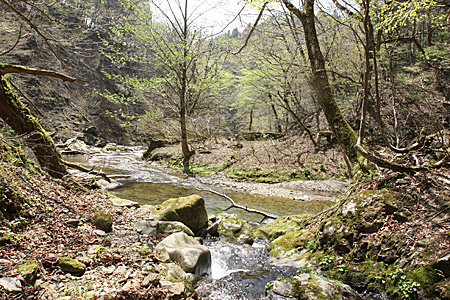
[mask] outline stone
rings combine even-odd
[[[183,283],[179,282],[171,283],[173,282],[167,281],[161,281],[161,287],[167,289],[171,295],[177,296],[180,295],[184,293],[185,287]]]
[[[112,230],[112,218],[110,213],[105,211],[99,211],[92,216],[94,223],[97,228],[106,232],[111,232]]]
[[[241,244],[253,244],[253,239],[251,233],[251,227],[248,222],[244,220],[235,214],[229,214],[223,213],[225,214],[220,215],[217,222],[219,222],[218,229],[217,229],[219,236],[224,236],[236,241]]]
[[[187,275],[183,269],[178,265],[174,263],[170,263],[166,265],[166,279],[169,280],[182,281],[186,279],[187,277]]]
[[[218,222],[214,222],[212,225],[207,228],[207,234],[211,236],[217,236],[215,237],[219,236],[219,234],[218,230],[219,224]]]
[[[450,277],[450,253],[447,254],[437,260],[436,263],[433,264],[433,268],[442,271],[444,276],[448,278]]]
[[[95,180],[94,184],[97,188],[106,190],[110,190],[116,188],[121,185],[119,183],[113,180],[110,182],[104,179],[97,179],[99,180]]]
[[[310,273],[304,273],[296,276],[275,281],[268,284],[268,292],[269,296],[274,294],[286,297],[292,297],[296,299],[311,300],[333,300],[337,299],[344,300],[362,300],[358,293],[349,286],[340,282],[329,280],[319,275]]]
[[[124,286],[123,286],[121,290],[123,291],[127,291],[131,289],[132,287],[132,283],[131,281],[127,281]]]
[[[163,221],[178,221],[184,224],[192,230],[195,234],[199,233],[202,229],[207,227],[208,223],[208,218],[205,206],[204,199],[198,195],[191,195],[191,196],[169,199],[157,207],[153,212],[156,220]]]
[[[162,240],[156,247],[155,250],[160,251],[166,249],[172,261],[179,263],[181,268],[186,272],[201,275],[210,273],[211,265],[211,254],[208,248],[200,244],[200,242],[184,233],[180,232],[171,235]]]
[[[94,233],[99,236],[103,237],[107,235],[105,231],[98,229],[96,229],[92,231],[94,232]]]
[[[144,234],[151,235],[162,234],[172,232],[183,232],[191,236],[195,236],[192,230],[182,223],[177,221],[159,221],[147,220],[143,220],[136,223],[135,226],[136,229]]]
[[[21,282],[17,278],[7,277],[1,277],[0,280],[0,286],[10,292],[21,292],[22,290],[22,286]]]
[[[158,275],[158,274],[153,273],[149,273],[144,279],[141,284],[142,287],[148,287],[151,285],[155,286],[159,283],[160,279]]]
[[[80,220],[78,219],[70,219],[66,221],[66,224],[71,227],[78,227],[80,224]]]
[[[39,268],[39,263],[35,260],[30,260],[26,261],[17,267],[18,273],[20,274],[27,284],[31,285],[35,285],[34,284],[36,280]]]
[[[67,257],[62,257],[58,259],[58,266],[64,273],[68,273],[79,276],[83,275],[86,269],[86,266],[82,263],[77,260]]]
[[[112,204],[113,205],[117,207],[138,207],[141,205],[137,202],[126,199],[118,198],[110,198],[109,200]]]

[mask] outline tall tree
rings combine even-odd
[[[329,125],[343,151],[345,156],[352,162],[357,161],[357,153],[354,147],[357,141],[357,136],[355,132],[349,124],[342,113],[335,98],[328,78],[325,61],[319,42],[316,29],[314,7],[314,0],[305,0],[303,6],[302,10],[293,5],[291,1],[287,0],[282,0],[283,5],[301,21],[304,32],[304,37],[312,74],[311,80],[313,89],[315,93],[317,101],[323,110]]]
[[[124,36],[131,49],[130,54],[127,58],[128,62],[140,65],[146,65],[147,69],[153,69],[152,74],[146,77],[141,74],[130,74],[128,78],[121,77],[122,82],[129,83],[130,87],[146,92],[153,98],[152,106],[167,116],[173,115],[178,120],[182,153],[184,158],[184,167],[188,171],[190,158],[193,154],[188,144],[188,118],[203,109],[210,108],[210,104],[216,94],[216,89],[221,78],[219,65],[218,44],[215,40],[209,40],[201,28],[195,26],[196,15],[194,11],[190,11],[188,1],[180,2],[165,1],[164,7],[154,1],[147,3],[138,3],[131,1],[125,1],[124,5],[133,10],[133,16],[126,19],[124,23],[114,27],[115,39],[121,39],[124,46]],[[110,56],[118,62],[123,62],[122,58]],[[117,53],[126,47],[120,47]]]

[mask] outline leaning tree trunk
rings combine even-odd
[[[328,79],[325,66],[325,60],[321,51],[315,26],[314,4],[314,0],[305,0],[303,11],[301,11],[297,8],[288,0],[282,0],[283,3],[289,11],[293,13],[301,22],[304,30],[305,40],[312,73],[312,86],[318,103],[323,110],[329,125],[344,153],[354,163],[357,159],[357,153],[354,147],[357,141],[357,136],[355,132],[348,123],[342,113],[332,92],[331,86]]]
[[[37,120],[30,111],[20,100],[18,96],[14,94],[11,87],[4,76],[0,76],[0,117],[19,135],[23,135],[26,142],[33,152],[38,160],[42,168],[46,170],[52,177],[61,178],[68,173],[60,155],[53,141],[48,135]]]

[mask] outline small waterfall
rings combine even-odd
[[[245,300],[264,299],[265,287],[267,283],[279,277],[285,277],[295,274],[296,269],[288,267],[278,267],[270,265],[270,258],[267,249],[267,241],[262,239],[257,239],[252,246],[246,245],[239,245],[227,242],[223,239],[217,240],[206,240],[205,245],[211,250],[212,258],[212,273],[210,277],[200,281],[195,287],[202,299],[217,300]]]

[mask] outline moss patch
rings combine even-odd
[[[17,269],[19,273],[23,278],[27,284],[33,285],[35,283],[39,268],[39,263],[35,260],[30,260],[26,261],[17,267]]]
[[[86,268],[86,266],[82,263],[77,260],[67,257],[60,257],[58,261],[58,266],[62,271],[66,273],[70,273],[74,275],[81,275],[85,272]]]
[[[103,211],[99,211],[92,216],[95,226],[100,229],[106,232],[111,232],[112,230],[112,224],[113,224],[111,215],[109,212]]]

